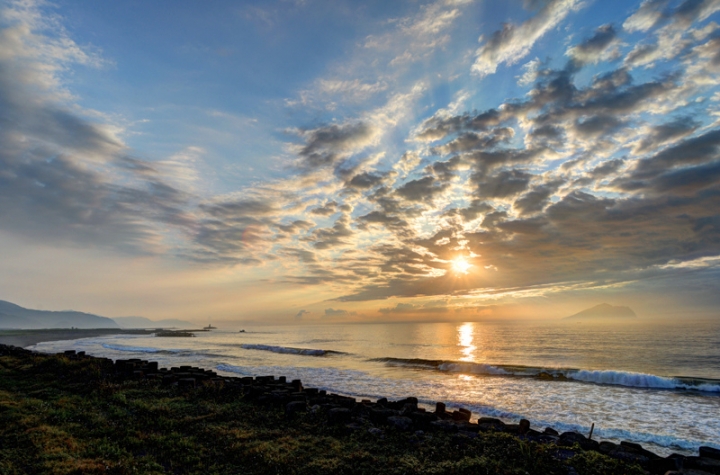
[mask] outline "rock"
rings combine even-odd
[[[684,460],[684,468],[700,470],[717,475],[720,475],[720,460],[706,457],[686,457]]]
[[[435,414],[440,415],[444,414],[446,410],[446,406],[445,404],[441,402],[437,402],[436,405]]]
[[[640,464],[642,466],[646,466],[649,460],[649,458],[634,451],[620,445],[606,455],[627,462]]]
[[[445,420],[438,420],[436,421],[430,422],[430,427],[436,430],[447,432],[458,432],[458,426],[451,421]]]
[[[368,429],[368,433],[379,438],[384,439],[385,435],[384,431],[381,429],[374,427],[372,427]]]
[[[386,422],[387,418],[391,416],[396,415],[395,411],[381,407],[371,409],[369,415],[372,422],[376,424],[383,424]]]
[[[618,448],[618,445],[608,441],[603,441],[598,444],[600,445],[599,446],[598,451],[606,455],[607,455]]]
[[[561,448],[558,448],[553,454],[552,452],[552,456],[554,459],[562,461],[567,460],[575,456],[577,452],[573,450]]]
[[[411,418],[416,425],[423,428],[428,427],[430,423],[438,419],[437,415],[433,413],[416,411],[405,415]]]
[[[532,439],[539,443],[544,444],[556,444],[559,439],[557,436],[550,435],[546,434],[542,434],[538,436],[537,436]]]
[[[545,434],[555,436],[559,436],[559,432],[554,429],[550,427],[546,427],[543,432]]]
[[[572,432],[565,432],[560,435],[560,440],[563,441],[567,441],[571,443],[579,443],[584,441],[588,439],[583,435],[579,433],[570,431]]]
[[[365,427],[360,424],[355,422],[351,422],[351,423],[345,425],[345,427],[348,431],[349,432],[356,432],[361,430]]]
[[[328,419],[330,423],[335,424],[344,423],[349,421],[351,413],[350,409],[342,407],[338,408],[333,408],[328,411]]]
[[[651,473],[655,473],[659,474],[682,469],[682,460],[674,458],[660,458],[656,459],[652,459],[648,461],[647,468]]]
[[[718,449],[706,446],[701,446],[699,449],[699,453],[700,457],[711,458],[711,459],[720,460],[720,450]]]
[[[409,417],[401,416],[391,416],[387,418],[387,424],[392,426],[399,430],[404,431],[408,431],[412,429],[413,425],[413,421]]]
[[[523,435],[527,434],[530,429],[530,422],[526,419],[521,419],[519,424],[518,433],[522,435]]]
[[[452,415],[452,419],[458,421],[469,421],[471,417],[471,411],[468,410],[463,408],[459,408],[458,410],[453,412]]]
[[[286,405],[285,410],[286,416],[292,416],[298,413],[307,411],[307,403],[304,401],[291,401]]]
[[[620,446],[624,448],[626,451],[630,451],[637,454],[644,456],[650,459],[661,458],[656,454],[643,448],[640,444],[634,443],[627,441],[621,441]]]
[[[196,384],[196,380],[193,378],[179,378],[177,382],[179,388],[189,389],[194,388]]]
[[[506,432],[512,434],[518,434],[519,428],[519,424],[506,424],[503,429],[505,433]]]
[[[485,417],[480,417],[478,420],[478,424],[487,424],[500,425],[504,425],[504,423],[500,420],[495,418]]]

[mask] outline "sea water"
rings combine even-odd
[[[109,358],[141,358],[159,362],[161,367],[192,365],[214,370],[223,375],[246,376],[273,375],[302,380],[304,385],[359,398],[402,398],[413,395],[430,409],[436,401],[445,402],[449,408],[463,407],[471,410],[475,417],[492,416],[514,423],[526,417],[537,430],[549,426],[561,432],[571,430],[587,434],[594,423],[594,439],[637,442],[663,456],[674,452],[693,454],[702,445],[720,448],[720,321],[649,322],[640,320],[636,322],[588,323],[516,321],[506,322],[347,324],[248,327],[244,333],[225,331],[197,332],[195,338],[165,338],[149,336],[124,335],[42,343],[29,348],[39,351],[58,352],[71,349]]]

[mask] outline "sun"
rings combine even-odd
[[[467,274],[469,270],[472,266],[472,264],[468,263],[464,257],[457,257],[451,261],[453,271],[459,274]]]

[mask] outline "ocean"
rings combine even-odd
[[[720,321],[664,322],[639,321],[610,323],[513,321],[509,322],[343,324],[247,327],[243,333],[218,330],[197,333],[195,338],[168,338],[123,335],[41,343],[29,348],[52,353],[71,349],[109,358],[141,358],[159,362],[161,367],[196,365],[229,376],[285,375],[290,379],[301,379],[304,385],[362,399],[417,397],[429,409],[438,401],[445,402],[449,408],[465,407],[473,412],[473,418],[489,416],[515,423],[521,418],[529,419],[533,428],[541,430],[548,425],[561,432],[572,430],[587,434],[594,423],[593,439],[636,442],[663,456],[671,453],[696,454],[699,445],[720,448]]]

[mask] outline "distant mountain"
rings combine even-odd
[[[0,328],[9,329],[31,329],[54,328],[119,328],[118,324],[112,319],[82,312],[74,311],[48,311],[28,309],[6,301],[0,300]]]
[[[173,327],[182,328],[196,328],[198,325],[185,321],[177,319],[173,319],[151,320],[145,317],[115,317],[112,319],[124,328],[169,328]]]
[[[603,303],[565,318],[562,320],[574,320],[597,319],[621,319],[636,318],[637,316],[633,310],[626,306],[613,306],[606,303]]]

